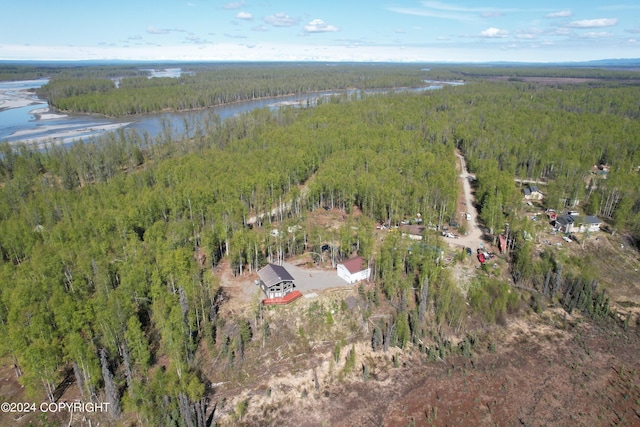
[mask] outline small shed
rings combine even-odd
[[[337,265],[337,273],[339,277],[351,284],[364,280],[367,280],[370,276],[370,269],[366,261],[363,257],[357,256],[359,257],[354,257],[344,262]]]
[[[269,264],[257,272],[260,279],[259,284],[268,299],[271,298],[281,298],[294,291],[294,279],[288,271],[282,266],[274,264]]]

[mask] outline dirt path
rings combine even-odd
[[[452,245],[469,247],[474,250],[484,245],[483,232],[477,223],[478,217],[478,213],[474,203],[475,200],[472,194],[469,178],[475,176],[468,172],[464,157],[456,150],[456,155],[460,161],[460,166],[461,172],[459,176],[464,193],[467,212],[470,216],[470,218],[467,222],[467,234],[455,239],[446,238],[447,242]]]
[[[272,209],[270,213],[271,217],[279,218],[281,219],[285,214],[291,210],[293,203],[291,200],[286,202],[282,202],[277,206]],[[302,203],[306,198],[309,192],[308,184],[313,177],[310,177],[304,184],[299,187],[300,190],[299,203]],[[253,225],[258,222],[258,219],[263,220],[267,213],[262,213],[259,215],[255,215],[248,218],[246,222],[247,225]]]

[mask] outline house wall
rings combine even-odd
[[[580,233],[587,232],[593,232],[600,231],[600,225],[598,224],[584,224],[579,227],[580,228],[573,231],[576,232],[582,232]]]
[[[261,281],[261,287],[267,298],[278,298],[283,297],[287,294],[293,291],[293,282],[282,282],[278,284],[274,285],[269,288],[267,288],[265,284]]]
[[[561,225],[560,227],[560,231],[563,231],[561,232],[566,233],[577,232],[578,230],[574,228],[574,224],[568,224],[566,225]]]
[[[351,284],[355,283],[359,281],[368,279],[370,275],[370,268],[361,271],[353,274],[350,273],[344,265],[338,263],[337,269],[337,273],[339,277]]]

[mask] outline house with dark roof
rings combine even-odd
[[[575,233],[594,232],[599,231],[602,221],[598,218],[594,216],[580,216],[565,214],[557,217],[556,224],[563,233]]]
[[[575,217],[568,214],[563,214],[565,215],[560,215],[556,217],[556,225],[560,230],[562,232],[566,233],[570,233],[573,231],[573,227],[575,222]]]
[[[540,200],[543,198],[543,194],[539,189],[537,185],[528,185],[523,189],[524,199],[527,200]]]
[[[370,269],[366,261],[363,257],[357,256],[337,265],[337,273],[339,277],[351,284],[364,280],[367,280],[370,276]]]
[[[269,264],[257,272],[260,280],[259,279],[259,284],[268,299],[271,298],[282,298],[293,291],[295,286],[294,279],[288,271],[282,266],[273,264]]]
[[[602,221],[598,218],[594,216],[583,216],[580,225],[580,232],[592,232],[599,231]]]

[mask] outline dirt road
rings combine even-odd
[[[460,161],[461,172],[459,178],[463,189],[467,211],[471,218],[467,222],[467,234],[455,239],[446,238],[447,242],[452,245],[469,247],[474,251],[485,243],[482,238],[483,233],[477,222],[478,218],[478,213],[474,203],[475,201],[471,191],[471,187],[469,179],[474,177],[474,175],[470,174],[467,169],[464,157],[456,150],[456,155]]]

